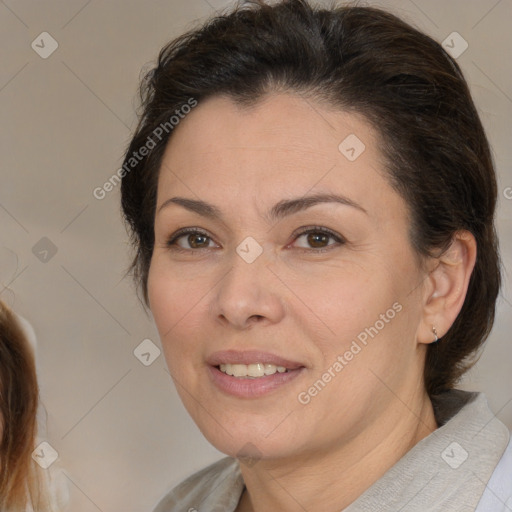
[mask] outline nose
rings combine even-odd
[[[248,329],[257,324],[272,324],[277,323],[283,318],[285,311],[282,294],[282,286],[276,276],[267,266],[269,262],[264,251],[258,258],[250,263],[246,261],[234,251],[231,257],[231,267],[216,288],[210,307],[212,313],[218,321],[225,325],[239,330]]]

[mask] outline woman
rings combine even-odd
[[[189,478],[161,500],[155,511],[201,510],[244,511],[498,511],[512,510],[512,449],[507,428],[494,417],[482,395],[453,389],[491,330],[501,274],[494,226],[496,183],[488,142],[459,66],[435,41],[383,10],[362,7],[314,8],[304,0],[291,0],[269,5],[257,1],[239,7],[174,40],[161,51],[157,66],[142,85],[143,114],[123,162],[122,205],[136,252],[131,269],[159,331],[168,366],[184,404],[205,437],[228,457]]]
[[[50,499],[45,487],[47,483],[41,471],[32,458],[32,453],[36,447],[38,396],[39,392],[33,350],[22,326],[21,319],[0,300],[0,428],[1,435],[0,454],[0,510],[8,512],[45,511],[57,510],[50,505]]]

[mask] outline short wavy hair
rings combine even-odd
[[[170,128],[138,162],[129,159],[154,136],[156,130],[192,99],[198,102],[215,95],[229,96],[241,106],[253,106],[267,94],[278,91],[293,92],[363,116],[376,130],[390,183],[408,204],[410,211],[410,241],[421,261],[447,248],[459,230],[468,230],[476,238],[478,254],[463,307],[452,326],[439,342],[428,346],[424,374],[425,386],[430,396],[453,387],[475,360],[478,350],[488,336],[494,321],[496,301],[501,281],[498,245],[494,224],[497,190],[495,173],[489,144],[466,82],[456,61],[434,40],[392,14],[378,8],[355,6],[314,7],[305,0],[286,0],[270,5],[261,0],[252,0],[211,18],[201,26],[178,37],[161,50],[156,66],[141,80],[141,118],[126,153],[121,188],[123,213],[136,255],[129,269],[148,307],[147,280],[154,243],[154,222],[158,176],[165,147],[172,134]]]

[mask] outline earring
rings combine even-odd
[[[432,331],[435,337],[434,343],[438,341],[439,340],[436,328],[435,326],[432,326]]]

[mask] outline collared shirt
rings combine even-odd
[[[497,419],[489,408],[484,394],[451,390],[431,398],[439,428],[419,442],[351,504],[343,512],[496,512],[512,512],[512,445],[507,427]],[[238,460],[226,457],[191,476],[162,498],[153,512],[234,512],[245,487]]]

